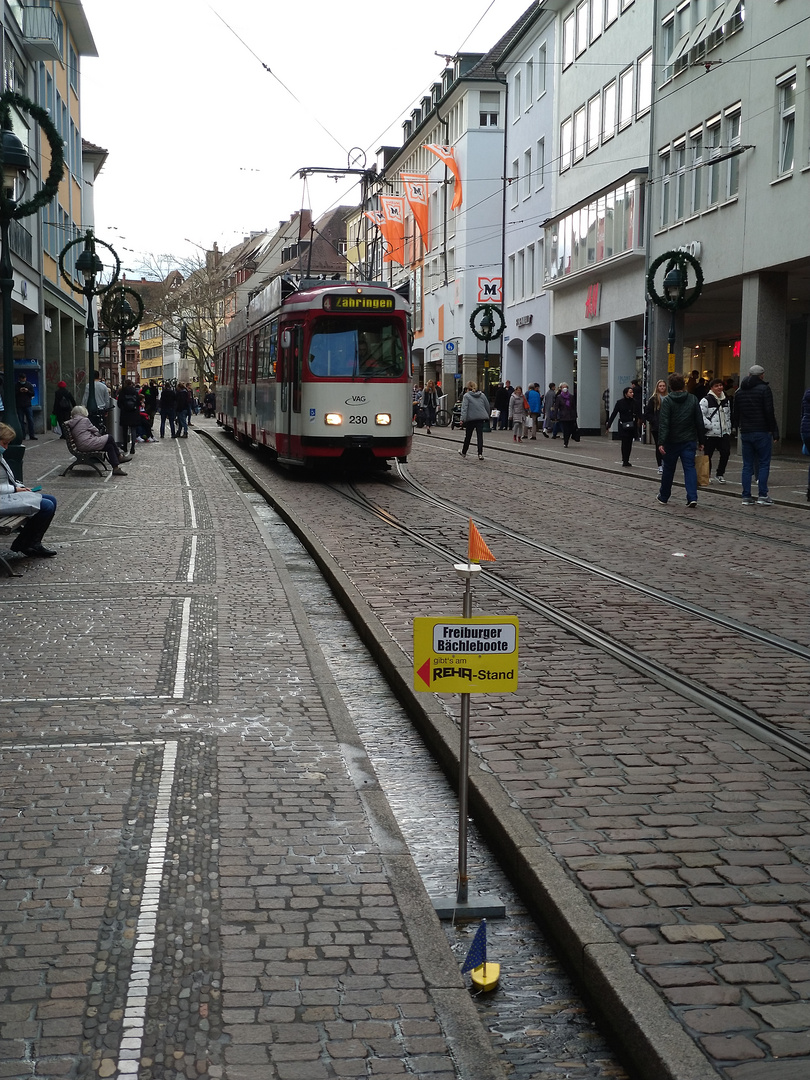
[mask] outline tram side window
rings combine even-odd
[[[262,379],[275,378],[276,370],[276,337],[277,323],[264,325],[257,335],[257,347],[258,353],[257,362],[258,378]]]

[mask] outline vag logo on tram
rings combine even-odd
[[[365,404],[367,402],[367,398],[363,395],[355,395],[345,400],[345,404],[350,406],[355,405]]]

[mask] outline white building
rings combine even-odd
[[[537,11],[534,4],[487,54],[459,54],[404,124],[404,142],[400,148],[384,148],[379,174],[383,194],[403,195],[400,172],[428,176],[430,224],[428,242],[424,244],[411,214],[406,212],[405,265],[388,264],[391,283],[397,286],[408,280],[413,311],[414,355],[418,380],[439,379],[451,402],[460,396],[460,387],[471,380],[486,386],[500,369],[500,341],[492,341],[488,348],[474,336],[469,319],[481,302],[502,303],[503,266],[504,130],[506,122],[506,85],[499,66],[506,48]],[[424,146],[429,143],[452,147],[462,180],[463,202],[455,211],[451,207],[456,183],[445,165]]]
[[[702,296],[678,318],[676,366],[724,376],[746,375],[751,364],[761,363],[774,392],[781,432],[798,437],[799,402],[810,381],[810,28],[807,1],[715,0],[659,0],[656,52],[657,90],[655,102],[650,208],[652,223],[651,260],[670,250],[686,248],[697,256],[704,279]],[[657,310],[654,361],[657,375],[666,371],[664,342],[669,328],[670,316]]]
[[[608,386],[611,404],[641,371],[645,339],[646,195],[653,89],[653,4],[644,0],[546,0],[545,8],[556,13],[555,150],[548,162],[554,177],[553,209],[544,231],[544,285],[552,293],[550,378],[556,381],[576,379],[580,427],[587,432],[599,432],[604,424],[602,392]]]
[[[505,279],[504,283],[505,317],[503,377],[524,388],[538,381],[543,391],[550,380],[549,333],[549,295],[544,282],[543,223],[551,216],[554,166],[555,124],[554,111],[555,15],[543,5],[537,5],[503,55],[498,69],[507,79],[504,217]]]

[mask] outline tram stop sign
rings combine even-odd
[[[421,617],[413,619],[414,649],[414,687],[416,691],[438,693],[470,693],[499,694],[516,691],[518,684],[518,619],[514,617],[493,617],[481,616],[472,618],[454,617]]]

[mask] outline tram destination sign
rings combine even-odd
[[[414,687],[417,691],[439,693],[494,693],[516,692],[518,684],[518,619],[514,617],[497,617],[481,616],[467,619],[462,617],[421,617],[413,619],[414,651]]]
[[[393,298],[388,296],[360,295],[353,294],[351,295],[333,295],[325,296],[323,300],[323,306],[325,310],[360,312],[382,312],[395,310],[395,302]]]

